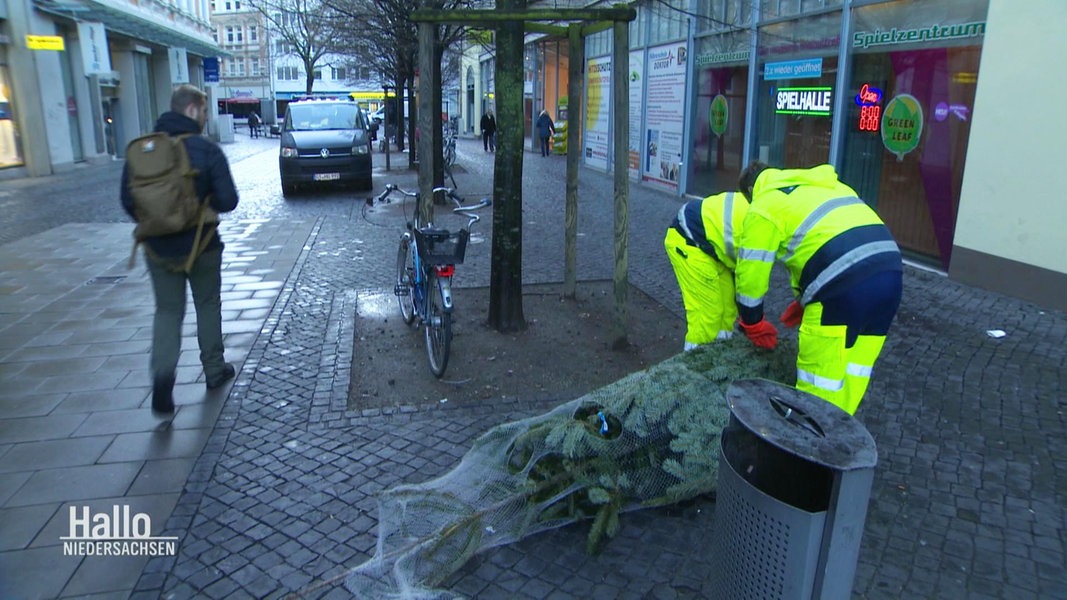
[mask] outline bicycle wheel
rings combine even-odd
[[[456,159],[456,151],[454,143],[446,146],[444,158],[445,167],[450,170],[451,170],[455,163]]]
[[[435,376],[439,378],[443,376],[448,363],[452,333],[450,312],[446,312],[442,293],[441,284],[436,275],[431,273],[428,280],[427,317],[425,324],[426,347],[431,370]]]
[[[414,268],[414,260],[411,247],[411,237],[406,234],[402,237],[398,250],[396,278],[394,293],[396,294],[402,317],[406,324],[411,324],[414,319],[415,309],[414,283],[415,279]]]

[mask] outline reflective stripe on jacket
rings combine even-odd
[[[786,266],[795,296],[802,305],[827,297],[857,280],[876,272],[902,269],[899,248],[881,219],[850,187],[840,182],[832,165],[821,165],[813,168],[790,170],[766,169],[758,177],[754,185],[752,202],[743,226],[735,272],[737,300],[742,319],[748,324],[763,319],[763,306],[773,262],[778,259]]]
[[[732,271],[736,267],[737,251],[737,240],[748,210],[748,203],[742,196],[732,191],[685,203],[679,210],[672,225],[687,241],[722,263]]]

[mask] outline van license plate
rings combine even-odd
[[[317,173],[313,175],[313,180],[318,181],[322,181],[337,180],[341,177],[339,173]]]

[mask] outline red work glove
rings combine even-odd
[[[780,316],[780,322],[790,328],[798,326],[802,320],[805,308],[796,301],[792,301],[787,307]]]
[[[777,331],[775,327],[764,318],[757,323],[749,325],[740,320],[738,322],[742,330],[752,343],[758,347],[768,349],[774,349],[777,343]]]

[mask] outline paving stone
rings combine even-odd
[[[182,398],[175,429],[205,429],[203,442],[178,443],[180,457],[156,452],[149,439],[126,438],[113,447],[90,448],[78,464],[48,463],[48,447],[0,446],[0,472],[12,457],[42,470],[94,464],[107,449],[107,459],[196,461],[166,528],[181,537],[180,558],[149,562],[137,583],[138,593],[217,597],[281,597],[361,561],[375,549],[376,493],[397,483],[425,480],[452,468],[486,425],[546,411],[552,401],[500,401],[463,411],[415,406],[347,413],[344,408],[352,340],[351,325],[344,325],[346,294],[355,289],[388,289],[393,275],[389,261],[361,261],[352,269],[352,239],[361,239],[360,252],[395,247],[396,230],[367,225],[339,196],[304,198],[301,202],[255,201],[243,190],[241,208],[224,225],[228,324],[227,345],[241,348],[244,370],[217,409],[194,414],[190,407],[204,404],[202,374],[189,336],[182,361]],[[1065,598],[1063,541],[1055,534],[1066,522],[1063,493],[1065,439],[1064,401],[1067,327],[1065,316],[978,290],[908,267],[903,304],[859,416],[879,442],[879,457],[853,594],[871,598],[954,597]],[[479,598],[552,597],[703,598],[707,540],[690,520],[648,511],[642,518],[624,518],[624,532],[598,557],[582,554],[585,528],[571,528],[487,552],[452,577],[454,589]],[[28,315],[17,347],[0,334],[0,375],[7,381],[27,373],[8,361],[69,361],[83,372],[101,358],[108,375],[85,388],[71,374],[4,386],[0,398],[21,399],[39,387],[55,390],[17,417],[93,412],[93,427],[105,412],[147,408],[146,324],[133,321],[152,312],[151,303],[118,308],[99,290],[87,290],[48,309],[84,312],[81,319],[118,320],[124,331],[70,345],[56,345],[88,332],[49,313],[29,314],[43,303],[13,304],[0,296],[0,313],[12,306]],[[631,188],[631,283],[652,294],[679,318],[684,315],[673,276],[662,254],[662,229],[677,209],[678,200],[638,187]],[[523,171],[531,192],[524,201],[524,216],[550,234],[524,238],[524,254],[547,255],[558,250],[563,215],[547,190],[558,189],[558,173]],[[610,177],[582,170],[587,197],[578,215],[583,232],[612,231],[611,201],[596,203],[597,185],[611,191]],[[612,278],[610,235],[584,235],[582,251],[605,260],[583,261],[583,277]],[[54,258],[23,262],[18,268],[80,275],[92,265],[58,252]],[[210,563],[230,568],[207,592],[187,580]],[[244,153],[237,177],[275,167],[272,154]],[[488,261],[473,257],[463,268],[465,285],[488,285]],[[524,282],[558,281],[558,265],[544,260],[524,270]],[[101,220],[127,223],[111,199],[82,209]],[[59,215],[41,215],[32,224],[0,230],[27,235],[56,226]],[[22,493],[30,477],[0,473],[0,502],[8,481]],[[768,305],[784,305],[789,293],[782,280],[773,285]],[[986,339],[986,322],[1009,328],[1012,334],[1001,340]],[[351,596],[339,585],[320,589],[313,597]],[[490,181],[489,166],[471,162],[472,175]],[[158,484],[139,475],[131,488],[146,492]],[[537,571],[537,559],[554,556],[553,566]],[[288,561],[267,569],[269,552]],[[64,226],[66,236],[94,224]],[[148,286],[142,269],[130,285]],[[42,326],[56,327],[52,334],[36,335]],[[930,337],[932,327],[953,333]],[[231,511],[224,529],[216,518]],[[0,254],[20,253],[17,243]],[[129,225],[120,232],[127,247]],[[34,366],[44,376],[51,366]]]

